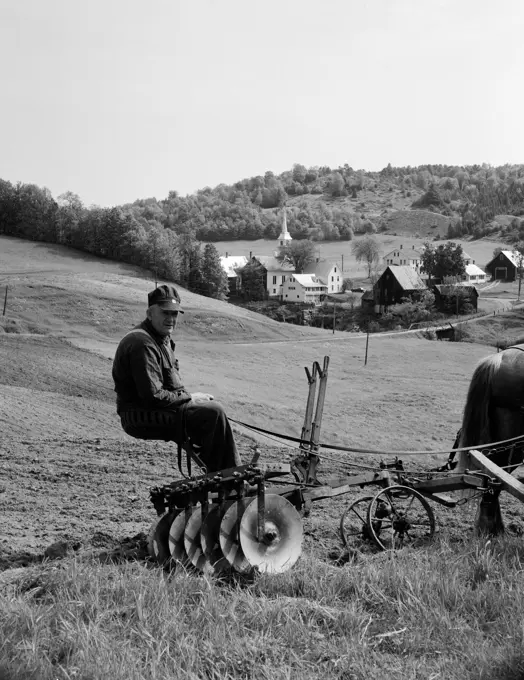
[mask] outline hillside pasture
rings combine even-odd
[[[472,539],[472,505],[450,510],[437,506],[438,535],[432,547],[389,554],[369,550],[342,553],[337,526],[346,503],[370,491],[357,489],[346,496],[315,503],[304,523],[303,555],[292,571],[279,575],[221,581],[179,570],[169,574],[145,560],[145,535],[156,516],[149,500],[149,487],[179,478],[172,444],[135,440],[123,434],[115,412],[110,363],[120,336],[142,318],[151,281],[110,262],[77,259],[70,251],[28,243],[29,252],[45,254],[45,265],[24,255],[24,242],[0,238],[0,266],[9,285],[8,313],[24,332],[0,334],[0,678],[8,680],[100,679],[131,680],[180,678],[302,680],[331,677],[343,680],[430,678],[521,678],[524,667],[522,626],[517,625],[524,602],[521,574],[524,555],[519,537],[489,542]],[[494,350],[482,345],[431,342],[410,336],[370,337],[368,363],[364,366],[365,336],[294,327],[180,290],[186,314],[177,334],[177,351],[187,388],[212,392],[234,419],[290,435],[300,435],[307,392],[306,367],[328,355],[331,359],[321,439],[322,443],[385,450],[377,455],[322,451],[320,478],[356,471],[350,464],[375,466],[399,453],[408,469],[421,473],[445,462],[459,424],[468,384],[476,362]],[[250,460],[254,443],[260,445],[264,467],[287,460],[297,449],[275,437],[268,438],[235,424],[235,435],[244,460]],[[522,508],[505,494],[502,505],[507,524],[514,535],[523,535]],[[36,324],[38,336],[27,327]]]

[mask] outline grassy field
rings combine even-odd
[[[144,560],[144,535],[155,516],[146,489],[173,476],[172,452],[166,443],[132,441],[121,431],[114,412],[110,362],[119,337],[142,318],[151,282],[144,272],[78,255],[66,249],[0,238],[0,281],[9,284],[8,317],[19,331],[0,334],[0,680],[106,679],[308,679],[330,677],[342,680],[393,679],[454,679],[517,680],[524,677],[522,564],[524,560],[522,511],[504,497],[503,512],[513,535],[489,542],[472,537],[472,506],[451,510],[435,507],[438,520],[437,541],[423,548],[392,553],[341,551],[336,529],[346,497],[316,503],[310,516],[304,519],[304,550],[298,564],[286,574],[220,580],[178,571],[168,573]],[[330,355],[329,377],[321,439],[325,443],[402,452],[411,469],[425,471],[445,461],[455,436],[475,362],[495,350],[479,344],[432,342],[411,337],[370,337],[368,364],[364,365],[365,337],[292,327],[180,290],[187,314],[177,333],[177,350],[188,389],[213,392],[233,418],[290,435],[300,434],[307,390],[304,368]],[[321,475],[354,473],[356,465],[378,466],[383,456],[332,454],[323,449]],[[295,451],[274,440],[260,438],[263,465],[285,460]],[[249,457],[252,441],[241,427],[235,430],[243,457]],[[57,541],[66,547],[58,559],[43,559],[45,548]]]
[[[277,576],[260,576],[255,583],[220,584],[185,574],[170,576],[137,563],[105,565],[72,561],[60,567],[43,566],[19,579],[10,596],[0,598],[3,635],[0,674],[3,679],[110,678],[116,680],[161,679],[312,679],[329,677],[344,680],[473,679],[518,680],[524,672],[524,641],[520,622],[524,600],[521,582],[522,548],[516,541],[457,547],[442,542],[431,551],[376,555],[364,561],[339,568],[306,558],[294,571]]]

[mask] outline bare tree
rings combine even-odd
[[[374,264],[378,264],[380,257],[380,247],[376,238],[370,235],[358,240],[355,240],[352,245],[352,251],[355,257],[358,262],[364,261],[368,268],[368,277],[371,277]]]

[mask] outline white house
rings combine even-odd
[[[471,263],[466,265],[466,276],[465,281],[474,284],[483,283],[487,281],[487,276],[485,272],[475,264]]]
[[[403,248],[402,243],[399,247],[388,253],[383,257],[384,264],[387,266],[391,265],[402,266],[409,266],[419,273],[422,262],[421,258],[422,254],[420,250],[416,249],[414,245],[410,248]]]
[[[322,282],[313,274],[297,274],[293,273],[287,277],[283,284],[283,302],[299,302],[312,303],[318,305],[321,303],[321,297],[327,293],[327,286]]]
[[[306,266],[302,273],[315,275],[319,280],[327,286],[327,293],[337,293],[341,292],[343,284],[343,275],[338,263],[335,263],[324,260],[318,260]]]
[[[240,283],[239,277],[236,271],[247,264],[248,260],[247,256],[229,256],[227,252],[225,256],[220,256],[220,262],[222,267],[227,274],[230,294],[236,292],[239,287]]]
[[[282,298],[283,292],[283,285],[289,277],[294,271],[293,265],[287,262],[282,262],[271,256],[260,256],[254,255],[251,260],[258,262],[266,270],[265,279],[265,284],[268,296],[273,298],[278,297]]]

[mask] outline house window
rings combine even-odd
[[[286,299],[288,296],[286,293],[285,295]]]
[[[285,283],[286,277],[284,276],[282,276],[282,283]]]
[[[275,276],[273,276],[273,285],[276,285],[277,281],[277,277]]]
[[[276,289],[273,289],[273,294],[276,294]]]
[[[334,280],[334,276],[331,277],[332,283]]]
[[[335,266],[334,270],[335,274],[337,270]]]

